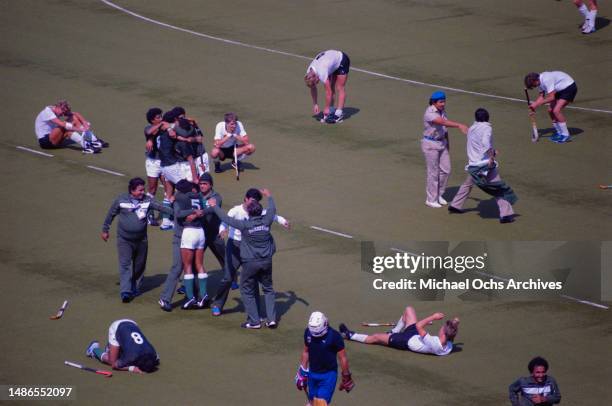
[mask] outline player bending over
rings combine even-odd
[[[388,333],[381,333],[370,335],[356,333],[348,329],[346,325],[342,323],[339,327],[340,333],[345,339],[361,342],[367,344],[376,344],[383,345],[402,350],[407,350],[419,353],[430,354],[441,356],[447,355],[451,353],[453,348],[453,343],[458,331],[459,319],[455,317],[451,320],[447,320],[440,328],[437,336],[432,336],[425,330],[425,326],[436,320],[442,320],[446,316],[442,313],[437,312],[421,320],[417,320],[416,312],[413,307],[408,306],[394,328]]]
[[[108,344],[103,352],[98,341],[92,341],[86,350],[86,355],[91,358],[94,358],[105,364],[111,365],[113,369],[137,373],[152,372],[156,370],[159,363],[159,358],[154,348],[133,320],[125,319],[121,319],[113,322],[109,327]]]
[[[305,85],[310,88],[313,105],[313,113],[317,116],[320,112],[318,102],[317,83],[322,82],[325,88],[325,102],[322,121],[331,124],[338,123],[344,120],[343,109],[345,104],[346,96],[345,86],[348,79],[348,75],[350,68],[350,60],[347,54],[341,51],[335,50],[327,50],[318,54],[310,64],[304,77]],[[334,95],[338,95],[337,104],[333,115],[331,109],[334,104]]]
[[[524,81],[525,87],[532,89],[538,86],[540,94],[537,99],[530,104],[531,114],[535,113],[536,108],[541,105],[548,104],[548,112],[556,133],[551,140],[558,143],[565,143],[571,141],[566,119],[561,110],[574,101],[577,91],[577,87],[575,81],[566,73],[559,71],[546,72],[538,73],[532,72],[526,75]]]
[[[349,393],[355,385],[352,379],[342,337],[337,331],[329,327],[327,318],[323,313],[316,311],[311,314],[304,335],[304,348],[300,360],[300,364],[295,378],[295,382],[298,390],[307,390],[308,401],[307,406],[324,406],[330,404],[337,380],[338,358],[342,371],[342,382],[338,388]]]

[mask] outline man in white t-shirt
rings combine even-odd
[[[525,76],[524,83],[526,88],[531,89],[538,87],[540,93],[537,99],[528,106],[533,115],[537,107],[541,105],[548,104],[548,112],[556,133],[552,138],[552,142],[563,143],[571,141],[566,119],[561,110],[574,101],[577,91],[577,87],[573,78],[564,72],[556,71],[546,72],[539,73],[531,72]]]
[[[313,113],[317,116],[320,112],[318,101],[317,84],[320,82],[324,84],[325,90],[325,103],[323,111],[323,118],[320,122],[325,122],[329,124],[340,123],[344,118],[343,109],[345,104],[346,98],[345,86],[350,68],[350,59],[344,52],[336,50],[329,50],[319,53],[309,65],[304,78],[306,86],[309,87],[313,103]],[[334,104],[334,97],[337,93],[338,98],[334,114],[332,114],[331,109]]]
[[[229,112],[224,115],[224,121],[220,122],[216,125],[214,139],[214,146],[210,154],[214,160],[216,174],[222,172],[221,165],[221,161],[228,159],[233,159],[232,166],[238,165],[238,170],[241,170],[241,166],[240,161],[244,160],[248,155],[255,153],[255,145],[250,143],[248,135],[245,130],[244,126],[238,119],[235,113]],[[234,153],[238,157],[234,160]]]
[[[387,346],[401,350],[408,350],[414,352],[442,356],[450,354],[453,349],[453,343],[458,331],[459,319],[455,317],[451,320],[447,320],[440,328],[437,335],[431,335],[425,330],[425,326],[436,320],[441,320],[445,318],[445,314],[437,312],[421,320],[417,320],[416,312],[413,307],[408,306],[390,333],[381,333],[370,335],[362,334],[351,331],[345,324],[340,323],[339,330],[344,339],[361,342],[367,344],[375,344]]]

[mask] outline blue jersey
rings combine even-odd
[[[337,361],[337,353],[345,348],[343,339],[337,331],[329,326],[327,333],[321,337],[313,337],[307,328],[304,334],[304,343],[308,349],[309,359],[309,371],[316,373],[325,373],[331,371],[337,371],[338,366]]]
[[[153,360],[157,360],[157,354],[154,348],[136,324],[130,321],[122,321],[117,327],[115,335],[116,340],[119,344],[120,350],[120,354],[117,363],[118,368],[122,368],[134,365],[140,367],[143,362],[149,363]]]

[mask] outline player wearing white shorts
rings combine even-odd
[[[325,90],[325,102],[322,121],[331,124],[340,122],[344,119],[343,110],[346,99],[346,95],[345,86],[348,79],[348,75],[350,68],[350,60],[347,54],[341,51],[335,50],[327,50],[318,54],[310,64],[307,69],[304,79],[306,86],[309,87],[313,105],[313,113],[317,116],[320,112],[318,100],[317,84],[320,82],[324,84]],[[334,103],[334,97],[337,93],[337,103],[334,114],[331,114],[331,109]]]
[[[387,346],[401,350],[408,350],[413,352],[443,356],[450,354],[453,348],[453,343],[458,331],[459,319],[455,318],[451,320],[447,320],[440,328],[437,336],[430,335],[425,329],[425,326],[436,320],[442,320],[446,316],[442,313],[435,313],[421,320],[417,320],[416,312],[413,307],[408,306],[405,310],[402,316],[390,333],[381,333],[370,335],[362,334],[351,331],[345,324],[341,323],[339,327],[340,334],[347,340],[357,341],[366,344],[375,344]]]
[[[160,133],[163,122],[162,119],[162,110],[156,107],[147,110],[146,119],[149,124],[144,128],[145,144],[145,166],[147,177],[148,195],[154,197],[158,187],[158,181],[161,175],[161,164],[159,156],[158,143],[158,137]]]
[[[544,104],[548,104],[548,112],[556,131],[551,140],[558,143],[565,143],[571,141],[566,119],[562,112],[563,108],[573,102],[577,93],[577,87],[573,78],[566,73],[559,71],[546,72],[538,73],[532,72],[526,75],[524,81],[525,86],[529,89],[537,87],[540,93],[537,99],[531,103],[529,107],[531,114],[535,113],[536,108]]]
[[[216,125],[214,139],[214,147],[210,153],[215,163],[215,172],[218,173],[222,172],[221,165],[221,161],[228,159],[234,160],[234,153],[237,157],[238,169],[241,169],[240,161],[244,160],[249,155],[255,153],[255,145],[250,142],[249,137],[243,125],[238,119],[237,114],[229,112],[224,115],[224,121],[220,122]],[[232,166],[236,165],[232,162]]]
[[[184,278],[183,283],[185,287],[186,300],[182,309],[203,308],[208,297],[206,288],[208,276],[204,267],[204,256],[205,238],[204,231],[202,227],[202,220],[204,215],[203,204],[200,194],[197,190],[197,185],[183,179],[176,184],[177,192],[175,198],[175,220],[181,223],[184,228],[181,238],[180,249],[183,266]],[[195,291],[193,265],[194,259],[198,278],[198,296],[196,300]],[[180,213],[190,209],[194,210],[193,214],[183,217]]]

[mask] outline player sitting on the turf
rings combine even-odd
[[[104,351],[101,349],[98,341],[92,341],[86,350],[86,355],[91,358],[94,358],[105,364],[111,365],[113,369],[137,373],[152,372],[156,370],[159,363],[159,358],[154,348],[133,320],[125,319],[113,321],[109,328],[108,343]]]
[[[249,142],[249,137],[244,128],[244,126],[238,119],[237,114],[229,112],[224,115],[224,121],[220,122],[216,125],[214,139],[214,147],[210,153],[215,163],[215,172],[218,173],[222,172],[220,160],[231,159],[237,161],[238,165],[238,170],[241,170],[241,161],[255,152],[255,145]],[[233,161],[232,166],[237,165]],[[237,157],[235,158],[234,153]]]
[[[96,138],[90,130],[90,123],[85,120],[79,113],[72,112],[69,103],[64,100],[60,100],[55,105],[46,107],[37,116],[35,122],[35,131],[40,147],[44,149],[51,149],[63,147],[68,139],[82,146],[83,153],[91,153],[100,152],[101,147],[107,147],[108,144]],[[62,120],[58,117],[64,117],[65,121]]]
[[[527,377],[521,377],[509,386],[509,396],[512,406],[530,406],[535,405],[546,406],[561,403],[561,394],[555,379],[547,374],[549,366],[548,362],[542,357],[535,357],[529,362],[528,367],[531,376]]]
[[[356,333],[348,329],[345,324],[340,324],[339,330],[341,335],[346,339],[361,342],[367,344],[376,344],[383,345],[402,350],[407,350],[420,353],[432,354],[441,356],[451,354],[453,347],[453,341],[458,331],[459,319],[455,318],[447,321],[441,326],[437,336],[431,336],[424,327],[435,320],[441,320],[446,316],[442,313],[435,313],[421,320],[417,320],[416,312],[413,307],[408,306],[394,328],[388,333],[382,333],[370,335]]]
[[[355,385],[352,379],[344,345],[341,335],[335,330],[329,327],[327,318],[323,313],[316,311],[311,314],[304,335],[304,348],[301,355],[299,367],[295,378],[295,382],[298,390],[307,390],[308,401],[307,406],[327,406],[331,401],[337,380],[338,359],[339,359],[342,371],[342,382],[338,388],[349,393]]]

